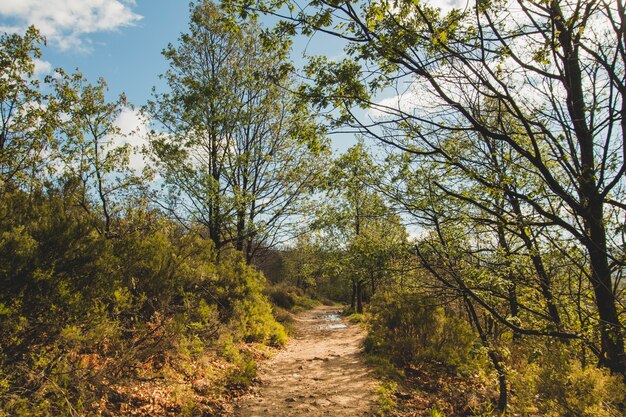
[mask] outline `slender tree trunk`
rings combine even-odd
[[[541,293],[546,303],[548,313],[557,330],[562,331],[562,323],[558,309],[555,302],[552,290],[552,284],[551,279],[545,268],[541,255],[536,244],[531,237],[531,233],[526,225],[522,215],[521,209],[518,199],[508,193],[508,200],[517,219],[518,233],[523,242],[527,252],[531,260],[539,281]]]
[[[221,175],[219,165],[219,160],[218,156],[219,150],[219,140],[215,131],[216,129],[213,125],[211,128],[211,176],[213,181],[211,192],[209,204],[209,230],[210,238],[213,242],[219,259],[219,253],[222,247],[221,230],[221,212],[220,207],[221,203],[220,188],[220,179]]]
[[[237,251],[244,253],[245,239],[246,219],[246,215],[245,211],[240,209],[237,213],[236,242],[235,246]]]
[[[100,167],[99,144],[99,139],[96,135],[94,138],[94,165],[97,182],[97,187],[102,209],[105,222],[104,229],[103,228],[104,236],[107,238],[111,237],[111,217],[108,208],[108,202],[105,194],[104,187],[104,180],[101,173]]]
[[[517,296],[515,277],[511,269],[511,263],[510,259],[511,253],[506,237],[504,227],[502,223],[498,221],[497,230],[499,247],[503,250],[505,257],[505,264],[506,272],[504,276],[508,283],[507,294],[509,305],[510,313],[512,317],[519,317],[519,304]],[[518,341],[521,335],[517,332],[513,332],[513,340]]]
[[[465,304],[472,323],[473,323],[478,333],[482,343],[485,348],[498,376],[499,390],[499,397],[497,407],[502,414],[506,410],[508,401],[508,391],[505,367],[499,358],[491,344],[487,335],[482,327],[472,302],[465,296],[464,297]]]
[[[567,94],[567,108],[579,147],[580,163],[580,171],[578,185],[579,206],[576,211],[583,220],[585,228],[585,238],[583,243],[588,252],[590,265],[590,281],[593,287],[598,314],[601,339],[601,348],[600,363],[615,373],[621,373],[626,379],[626,361],[624,349],[624,337],[616,306],[617,300],[613,290],[611,272],[608,262],[608,255],[604,222],[604,202],[597,183],[594,136],[588,125],[588,107],[585,101],[585,89],[583,85],[583,73],[579,56],[578,28],[574,28],[568,25],[569,20],[564,16],[559,2],[553,0],[550,4],[551,19],[556,28],[562,56],[563,77],[562,82]]]
[[[356,305],[357,289],[356,281],[353,278],[352,282],[352,286],[351,303],[350,310],[354,312],[355,310]]]
[[[253,258],[255,253],[252,242],[252,236],[249,236],[246,241],[245,248],[245,254],[246,262],[247,264],[251,264]]]
[[[362,281],[358,280],[356,286],[356,292],[357,306],[357,310],[356,310],[359,314],[363,313],[363,285]]]
[[[255,247],[255,243],[256,233],[254,229],[255,222],[257,214],[256,211],[256,202],[253,198],[249,206],[247,230],[245,232],[245,249],[246,263],[251,264],[253,258],[257,250],[258,246]]]
[[[626,375],[626,356],[624,350],[624,337],[616,306],[616,297],[613,291],[611,273],[608,263],[605,231],[602,216],[602,201],[590,204],[590,216],[585,220],[589,241],[586,247],[590,257],[590,278],[593,288],[600,321],[601,349],[601,364],[614,372]]]

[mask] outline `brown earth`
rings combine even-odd
[[[358,325],[349,323],[338,315],[340,310],[336,307],[321,306],[299,315],[295,318],[295,335],[285,348],[259,368],[259,384],[253,388],[250,393],[242,397],[235,406],[235,415],[239,417],[282,416],[375,416],[376,400],[375,389],[377,385],[371,371],[365,363],[362,351],[362,342],[366,332]]]

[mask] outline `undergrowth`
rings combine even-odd
[[[495,374],[485,356],[486,352],[471,331],[454,317],[454,312],[449,312],[416,295],[398,293],[386,294],[381,292],[374,297],[367,320],[368,332],[364,345],[369,362],[382,382],[378,390],[381,414],[398,417],[413,416],[439,417],[472,416],[487,417],[501,415],[496,409],[498,395]],[[622,378],[590,364],[583,366],[576,356],[581,346],[550,341],[540,338],[525,337],[512,343],[503,338],[498,347],[507,366],[508,407],[504,415],[536,417],[615,417],[622,416],[626,399],[626,388]]]
[[[128,212],[125,223],[117,224],[115,239],[98,234],[93,225],[93,220],[83,208],[70,203],[74,200],[71,188],[49,194],[29,195],[23,193],[5,194],[0,204],[0,280],[3,289],[0,299],[0,416],[28,416],[125,415],[152,416],[175,413],[179,415],[220,415],[223,399],[252,381],[256,371],[255,363],[265,346],[282,346],[288,338],[284,327],[275,320],[271,305],[264,294],[265,280],[262,274],[246,264],[241,255],[233,251],[223,251],[218,262],[211,243],[197,231],[188,231],[158,214],[140,210]]]

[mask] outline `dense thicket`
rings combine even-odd
[[[0,409],[2,416],[145,415],[220,415],[222,410],[217,398],[249,383],[255,372],[254,345],[284,345],[286,332],[276,320],[265,292],[265,277],[247,263],[247,253],[238,244],[216,248],[201,222],[181,222],[172,212],[164,213],[151,195],[150,170],[138,174],[128,163],[131,150],[117,124],[119,115],[128,105],[123,95],[109,102],[104,79],[92,85],[80,74],[68,74],[60,69],[44,80],[36,79],[33,61],[40,56],[41,37],[33,27],[24,35],[3,35],[0,39],[0,110],[2,118],[0,150]],[[237,161],[231,161],[230,169],[237,170]],[[248,158],[266,158],[262,153]],[[259,228],[254,236],[263,236]]]
[[[189,378],[206,378],[206,373],[182,370],[197,359],[234,355],[240,341],[280,345],[287,339],[284,330],[274,321],[270,304],[263,295],[264,277],[248,266],[238,253],[230,253],[217,264],[212,244],[194,232],[187,231],[158,213],[137,207],[116,228],[117,238],[109,239],[99,233],[83,209],[73,202],[72,188],[34,193],[17,192],[3,195],[0,245],[2,258],[0,316],[2,353],[0,364],[4,383],[0,392],[1,407],[7,415],[82,415],[103,412],[124,414],[124,404],[138,401],[136,412],[145,404],[135,399],[130,387],[147,380],[179,381],[171,375],[183,371],[181,387],[187,391],[187,398],[172,399],[166,390],[156,402],[170,402],[171,407],[204,410],[202,402],[197,400]],[[230,372],[237,378],[251,359],[233,357],[235,365]],[[229,376],[226,372],[221,384],[227,384]]]

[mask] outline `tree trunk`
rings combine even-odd
[[[550,14],[556,29],[562,55],[563,77],[562,81],[567,93],[567,108],[579,147],[580,171],[578,179],[578,192],[579,200],[576,210],[584,222],[585,232],[583,243],[588,252],[590,265],[590,282],[593,286],[596,305],[598,310],[601,341],[600,363],[614,372],[626,376],[626,361],[624,349],[624,338],[616,306],[616,298],[613,290],[611,273],[608,262],[608,256],[604,223],[604,198],[600,192],[597,177],[594,137],[588,125],[588,109],[585,99],[585,89],[583,85],[583,73],[578,52],[580,47],[577,36],[573,31],[579,31],[569,26],[558,1],[551,1],[550,6]]]
[[[497,407],[500,412],[504,413],[507,407],[508,399],[508,392],[505,368],[502,363],[491,344],[487,335],[480,324],[476,311],[471,301],[464,295],[464,299],[467,310],[472,322],[476,328],[482,343],[486,349],[489,357],[498,375],[499,391],[499,397]]]
[[[537,246],[531,237],[530,231],[527,226],[523,218],[519,202],[513,195],[507,193],[508,200],[517,219],[518,234],[522,240],[537,274],[541,291],[547,307],[548,313],[557,330],[562,331],[562,323],[558,309],[555,303],[552,291],[552,285],[550,277],[547,272]]]
[[[354,312],[355,310],[356,304],[357,288],[355,280],[352,281],[352,286],[351,303],[350,310]]]
[[[511,317],[519,317],[519,303],[517,297],[517,291],[515,277],[512,272],[510,259],[511,253],[509,245],[507,241],[504,227],[501,221],[499,221],[497,226],[498,242],[500,248],[504,251],[505,257],[505,264],[506,272],[503,277],[508,281],[507,295]],[[513,340],[518,341],[521,335],[517,332],[513,331]]]
[[[600,363],[614,372],[626,375],[626,359],[624,349],[624,337],[616,306],[616,298],[613,290],[611,272],[608,264],[605,231],[602,216],[603,211],[602,201],[590,203],[590,217],[584,220],[588,235],[587,251],[590,257],[590,278],[593,288],[599,315],[599,322],[601,338],[601,354]]]
[[[357,313],[362,314],[363,312],[363,284],[361,281],[357,281],[356,288]]]
[[[237,235],[236,242],[236,250],[243,253],[244,249],[245,241],[245,228],[246,224],[245,219],[245,212],[241,209],[237,214],[237,229],[236,231]]]

